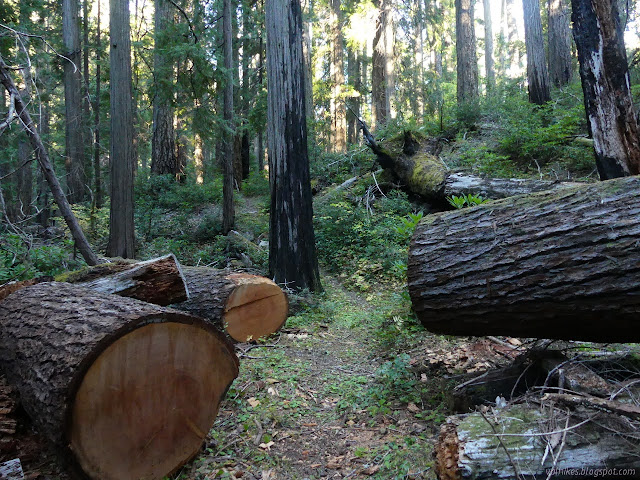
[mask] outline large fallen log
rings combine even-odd
[[[102,480],[159,479],[172,473],[197,453],[217,414],[219,403],[238,372],[238,362],[231,344],[211,323],[184,313],[132,299],[103,294],[75,285],[51,282],[27,287],[10,295],[0,303],[0,363],[11,384],[17,387],[24,408],[40,431],[74,458],[89,477]]]
[[[581,340],[631,342],[640,340],[638,321],[640,310],[640,263],[638,259],[638,243],[640,236],[640,177],[627,177],[581,187],[508,198],[467,209],[426,216],[417,227],[410,248],[408,266],[408,287],[415,312],[425,327],[432,332],[457,335],[498,335]]]
[[[473,194],[481,196],[486,199],[498,199],[521,194],[527,194],[541,191],[556,190],[579,185],[572,182],[547,181],[534,179],[517,179],[485,178],[463,171],[455,171],[448,169],[436,155],[437,143],[406,130],[403,136],[391,139],[382,145],[375,143],[367,143],[376,155],[378,163],[387,171],[393,174],[409,191],[437,204],[445,204],[448,197]]]
[[[525,478],[559,478],[568,479],[604,477],[609,478],[640,478],[640,451],[637,426],[592,410],[584,411],[579,415],[567,414],[566,410],[557,408],[551,404],[545,404],[544,409],[534,405],[517,405],[502,409],[450,417],[441,428],[440,435],[435,447],[436,472],[440,480],[469,480],[495,478],[519,480]]]
[[[233,339],[240,342],[254,341],[272,334],[279,330],[285,322],[288,314],[288,301],[286,295],[279,286],[269,279],[259,276],[240,273],[231,273],[207,267],[181,267],[190,293],[189,300],[173,305],[173,307],[213,321]]]

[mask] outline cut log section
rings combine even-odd
[[[543,409],[536,406],[516,405],[503,409],[450,417],[441,428],[440,435],[435,447],[436,472],[440,480],[470,480],[494,478],[518,480],[524,478],[593,478],[597,477],[640,478],[640,451],[636,434],[614,419],[604,418],[594,411],[585,412],[589,417],[568,415],[566,410],[560,410],[548,405]]]
[[[207,267],[182,267],[190,294],[189,300],[172,306],[173,307],[207,319],[218,324],[233,340],[240,342],[254,341],[272,334],[279,330],[285,323],[288,313],[288,301],[286,295],[276,283],[264,277],[240,273],[230,273]]]
[[[432,140],[418,136],[407,130],[403,136],[399,136],[381,145],[368,143],[370,147],[376,155],[378,163],[387,171],[392,173],[409,191],[422,197],[435,204],[446,204],[446,197],[472,194],[481,196],[486,199],[498,199],[521,194],[528,194],[541,191],[562,189],[580,184],[572,182],[547,181],[534,179],[512,179],[482,178],[469,172],[449,170],[440,159],[435,156],[438,150],[437,143]]]
[[[509,198],[462,210],[426,216],[417,227],[410,247],[408,266],[408,287],[415,312],[424,326],[431,332],[456,335],[495,335],[617,342],[634,342],[640,340],[638,321],[640,310],[640,263],[638,259],[638,239],[640,235],[640,177],[627,177],[581,187]]]
[[[215,419],[221,399],[238,373],[238,362],[231,343],[211,323],[187,314],[132,299],[99,293],[76,285],[50,282],[27,287],[10,295],[0,303],[0,362],[11,384],[17,386],[23,407],[40,431],[57,445],[70,450],[80,466],[89,477],[102,480],[160,479],[173,472],[196,454]]]

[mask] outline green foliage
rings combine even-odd
[[[446,198],[448,202],[452,206],[457,209],[478,205],[485,203],[489,201],[488,199],[483,199],[483,197],[478,195],[478,196],[471,194],[462,195],[460,196],[453,195]]]
[[[270,188],[268,176],[266,176],[264,172],[251,171],[249,177],[242,183],[242,190],[245,196],[250,197],[265,196],[269,196],[270,192]]]

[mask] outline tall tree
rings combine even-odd
[[[133,124],[131,50],[129,0],[110,0],[110,113],[111,131],[110,168],[110,225],[107,255],[113,257],[131,258],[135,257],[134,206],[133,185],[135,162],[134,131]]]
[[[472,101],[478,97],[478,71],[476,51],[476,41],[474,25],[474,1],[470,0],[455,0],[456,20],[456,45],[457,67],[457,98],[458,104],[462,104]]]
[[[495,74],[493,52],[494,48],[493,37],[493,33],[490,0],[483,0],[484,24],[485,38],[484,38],[486,82],[487,94],[491,93],[495,87]]]
[[[153,122],[151,168],[151,172],[157,174],[171,174],[177,178],[182,171],[177,157],[174,131],[173,86],[174,73],[173,63],[168,52],[170,28],[173,22],[173,9],[168,0],[155,0],[155,13],[154,75]]]
[[[82,105],[82,80],[81,73],[82,59],[80,47],[78,8],[78,0],[63,0],[62,4],[63,12],[63,38],[65,47],[64,76],[65,112],[66,166],[68,194],[70,203],[75,203],[84,199],[86,178],[85,169],[85,153],[83,139],[83,131],[84,125]]]
[[[97,1],[97,19],[96,42],[96,68],[95,72],[96,80],[95,100],[93,105],[94,121],[94,133],[93,160],[94,174],[95,204],[97,208],[101,208],[103,204],[103,192],[102,177],[100,161],[100,107],[101,85],[101,72],[102,52],[101,29],[101,1]]]
[[[597,166],[601,180],[640,173],[640,155],[639,130],[630,89],[630,83],[627,59],[622,29],[619,21],[617,0],[572,0],[572,16],[574,37],[577,47],[587,120],[593,138]]]
[[[378,9],[378,16],[376,20],[376,28],[373,42],[372,71],[371,83],[372,87],[372,123],[376,126],[381,126],[387,123],[392,117],[391,101],[394,85],[394,73],[393,52],[394,42],[391,0],[378,0],[374,3]]]
[[[344,57],[343,44],[341,2],[340,0],[331,0],[330,7],[331,51],[330,71],[331,77],[331,87],[332,89],[330,101],[331,121],[331,149],[335,152],[341,153],[346,151],[346,106],[344,96],[344,84],[345,80],[344,71]]]
[[[235,212],[233,195],[234,185],[234,146],[233,109],[234,105],[233,90],[234,69],[233,54],[233,40],[232,17],[231,0],[223,0],[223,24],[225,81],[224,85],[223,112],[224,125],[223,130],[223,174],[223,233],[227,233],[233,228],[235,221]]]
[[[266,8],[268,97],[268,135],[270,186],[271,191],[269,261],[270,275],[276,282],[300,290],[307,288],[313,291],[321,290],[313,226],[312,200],[307,145],[307,131],[304,89],[304,62],[302,44],[302,17],[299,0],[268,0]]]
[[[550,92],[549,79],[545,55],[544,42],[540,12],[540,5],[539,0],[523,0],[523,5],[525,32],[525,41],[527,56],[527,72],[529,99],[531,103],[541,105],[551,100]]]
[[[570,15],[567,0],[548,0],[548,60],[550,81],[556,86],[560,87],[569,83],[572,76],[571,53]]]

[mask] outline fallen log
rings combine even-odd
[[[378,163],[387,171],[393,174],[409,191],[437,204],[446,204],[446,198],[453,196],[478,195],[486,199],[499,199],[511,196],[549,190],[553,191],[579,185],[580,183],[551,181],[532,179],[519,179],[485,178],[463,171],[455,171],[448,169],[436,155],[438,143],[406,130],[403,135],[389,140],[383,145],[367,143],[377,157]]]
[[[181,267],[190,293],[189,300],[173,305],[173,307],[213,321],[234,340],[240,342],[254,341],[272,334],[279,330],[285,323],[288,313],[288,301],[285,294],[279,286],[269,279],[259,276],[240,273],[231,273],[207,267]]]
[[[595,411],[582,412],[588,417],[574,416],[547,404],[544,409],[537,406],[517,405],[502,409],[487,409],[486,413],[475,413],[450,417],[442,427],[435,446],[436,472],[440,480],[468,480],[494,478],[506,480],[528,478],[592,478],[597,477],[640,478],[640,450],[636,431],[631,427],[625,431],[624,422],[619,422]]]
[[[18,389],[23,406],[40,432],[73,457],[85,473],[95,480],[160,479],[174,472],[198,452],[217,414],[219,404],[229,386],[238,374],[238,362],[231,344],[211,323],[184,313],[132,299],[99,293],[76,285],[51,282],[27,287],[10,295],[0,303],[0,362],[11,384]]]
[[[640,311],[640,265],[637,254],[640,231],[640,177],[627,177],[581,187],[508,198],[466,209],[426,216],[417,227],[410,247],[408,265],[408,287],[414,310],[424,326],[432,332],[456,335],[495,335],[618,342],[640,341],[638,318]]]

